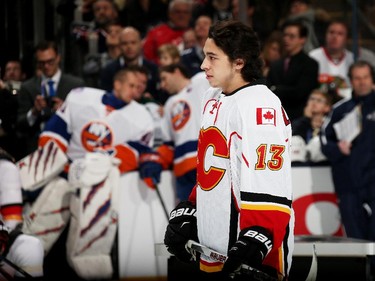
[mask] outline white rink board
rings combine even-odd
[[[299,167],[292,167],[293,201],[293,205],[296,217],[295,232],[296,235],[324,235],[343,236],[343,229],[340,220],[340,216],[332,179],[330,166],[303,166]]]
[[[119,278],[160,277],[167,277],[167,256],[156,256],[154,246],[157,243],[163,243],[164,234],[167,224],[167,219],[159,199],[155,190],[150,189],[139,178],[138,172],[133,172],[125,174],[121,178],[119,197],[119,226],[118,230],[119,273]],[[170,171],[163,171],[159,188],[168,212],[174,208],[175,204],[174,179]]]

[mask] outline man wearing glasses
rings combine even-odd
[[[85,86],[83,79],[62,72],[59,66],[61,59],[56,43],[48,41],[43,41],[38,44],[35,49],[36,69],[36,75],[22,83],[18,99],[19,105],[17,123],[20,136],[24,139],[26,148],[25,156],[37,149],[37,143],[39,135],[45,123],[51,116],[62,104],[67,94],[74,88]]]

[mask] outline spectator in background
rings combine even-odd
[[[101,70],[105,68],[109,63],[117,59],[121,54],[120,39],[120,35],[123,28],[120,22],[111,22],[105,27],[106,33],[106,43],[107,51],[100,54],[89,55],[85,60],[86,61],[83,67],[83,73],[86,86],[98,88],[100,75]]]
[[[21,85],[21,82],[26,78],[26,74],[23,72],[22,65],[20,60],[10,60],[5,64],[5,68],[2,80],[0,76],[0,89],[6,88],[12,91],[14,90],[18,91]],[[15,94],[17,93],[12,92]]]
[[[200,15],[196,20],[194,26],[194,30],[195,36],[197,40],[196,44],[191,48],[184,50],[181,54],[181,61],[187,68],[190,74],[190,75],[194,75],[199,72],[201,72],[200,66],[204,59],[203,48],[205,42],[208,36],[208,30],[212,24],[212,20],[209,16],[205,15]]]
[[[375,176],[375,145],[375,92],[373,88],[374,84],[374,71],[372,67],[368,62],[362,61],[357,61],[350,66],[349,71],[349,76],[352,87],[352,94],[350,100],[343,100],[335,105],[323,127],[321,136],[322,150],[331,163],[333,183],[338,199],[338,204],[342,221],[347,237],[375,241]],[[359,134],[354,134],[354,137],[349,138],[348,132],[339,131],[344,135],[340,138],[338,133],[333,127],[344,119],[350,113],[354,114],[353,118],[358,118],[358,126],[348,128],[351,134],[358,129]],[[374,260],[372,257],[371,262],[371,272],[374,276],[375,266]]]
[[[296,21],[294,22],[290,21],[285,23],[282,29],[285,56],[272,64],[271,65],[267,78],[267,82],[272,90],[280,99],[285,110],[292,121],[297,118],[303,116],[303,113],[308,97],[313,89],[318,88],[318,63],[307,55],[303,50],[304,45],[308,34],[308,29],[300,22]]]
[[[25,156],[36,150],[39,135],[45,123],[62,104],[66,96],[71,89],[84,86],[84,82],[81,78],[73,76],[69,74],[63,73],[59,66],[61,59],[56,43],[51,41],[42,41],[35,47],[35,57],[37,65],[41,72],[41,76],[34,76],[22,83],[18,97],[18,108],[17,125],[18,131],[26,144]]]
[[[18,95],[21,84],[25,77],[25,75],[22,70],[22,66],[20,60],[11,60],[6,63],[3,80],[0,79],[0,147],[4,148],[9,153],[18,161],[23,154],[24,145],[19,140],[16,130],[18,103]]]
[[[167,43],[172,43],[179,47],[180,52],[183,48],[183,39],[182,39],[184,32],[190,28],[190,24],[192,19],[192,4],[191,0],[173,0],[169,2],[168,11],[168,22],[161,24],[150,29],[144,39],[144,43],[143,48],[145,58],[159,65],[157,51],[160,46]]]
[[[173,44],[162,44],[158,49],[158,57],[160,66],[168,65],[170,64],[177,63],[179,62],[181,58],[180,53],[177,46]]]
[[[193,14],[193,20],[197,19],[198,17],[202,15],[206,15],[210,17],[211,18],[213,23],[217,22],[222,20],[233,19],[234,16],[233,13],[234,12],[233,7],[234,7],[232,1],[234,0],[208,0],[203,4],[199,4],[194,7]]]
[[[83,71],[82,67],[88,56],[91,56],[101,54],[107,51],[106,38],[107,34],[106,27],[109,23],[114,22],[119,20],[118,13],[118,8],[113,0],[95,0],[93,1],[85,1],[88,7],[87,9],[92,11],[93,15],[93,20],[89,22],[77,22],[72,24],[72,35],[75,41],[74,47],[74,52],[72,52],[72,56],[74,64],[74,73],[77,75],[82,76]]]
[[[131,26],[137,29],[140,33],[142,38],[144,38],[149,30],[154,27],[158,25],[167,21],[168,19],[167,13],[168,9],[168,1],[162,0],[127,0],[125,7],[121,13],[120,11],[120,16],[123,20],[125,26]]]
[[[113,88],[113,80],[115,75],[119,70],[124,69],[128,66],[132,65],[136,65],[143,66],[147,68],[149,72],[147,91],[160,103],[164,103],[166,98],[159,93],[161,92],[157,89],[158,79],[158,70],[156,64],[148,60],[143,56],[142,51],[142,39],[138,30],[132,27],[126,27],[122,29],[120,36],[120,41],[121,55],[115,60],[110,63],[101,71],[99,87],[110,92]]]
[[[276,61],[282,58],[283,54],[283,46],[282,33],[277,30],[276,30],[267,38],[262,47],[261,52],[261,56],[263,60],[264,64],[263,65],[263,77],[267,77],[270,67],[271,64]]]
[[[184,32],[183,37],[183,50],[191,48],[197,43],[197,39],[195,33],[193,29],[188,29],[188,30]]]
[[[346,49],[348,37],[348,26],[343,22],[334,20],[330,23],[326,31],[325,40],[325,45],[312,50],[309,52],[309,56],[314,59],[319,63],[319,76],[329,76],[334,78],[336,89],[341,91],[343,97],[348,97],[350,94],[350,83],[348,75],[349,66],[354,62],[354,57],[352,52]],[[324,80],[323,78],[318,80]]]
[[[287,16],[283,22],[293,20],[291,21],[299,20],[307,27],[308,31],[308,36],[306,42],[304,46],[304,51],[307,53],[312,50],[324,44],[324,36],[329,23],[330,17],[328,13],[324,10],[320,8],[319,9],[312,7],[311,0],[289,0],[289,12]]]
[[[299,160],[303,162],[307,161],[318,162],[326,160],[326,156],[322,154],[320,142],[319,138],[321,127],[326,117],[329,113],[331,111],[333,98],[330,94],[323,92],[317,88],[311,92],[304,110],[304,116],[296,119],[292,123],[292,162],[295,151],[293,148],[293,144],[296,138],[300,138],[303,142],[299,147],[301,154],[297,155]]]

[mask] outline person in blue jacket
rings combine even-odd
[[[329,117],[323,125],[320,138],[322,146],[322,151],[327,157],[331,163],[333,181],[338,200],[338,204],[342,221],[347,237],[370,240],[375,241],[375,122],[375,102],[374,79],[374,71],[372,67],[368,62],[362,61],[357,61],[352,64],[349,69],[349,76],[352,86],[352,98],[341,100],[334,105]],[[359,135],[354,134],[351,140],[345,139],[345,133],[340,140],[333,126],[342,120],[351,112],[356,119],[357,125],[348,126],[348,132],[353,133],[358,129]],[[372,262],[372,274],[375,271],[374,262]]]

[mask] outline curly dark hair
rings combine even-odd
[[[237,59],[240,59],[244,60],[244,66],[241,71],[242,76],[245,81],[252,82],[262,77],[262,70],[263,62],[260,56],[260,43],[257,35],[252,28],[237,20],[222,20],[224,21],[219,21],[210,28],[208,38],[212,39],[215,43],[228,57],[231,62],[233,62]]]

